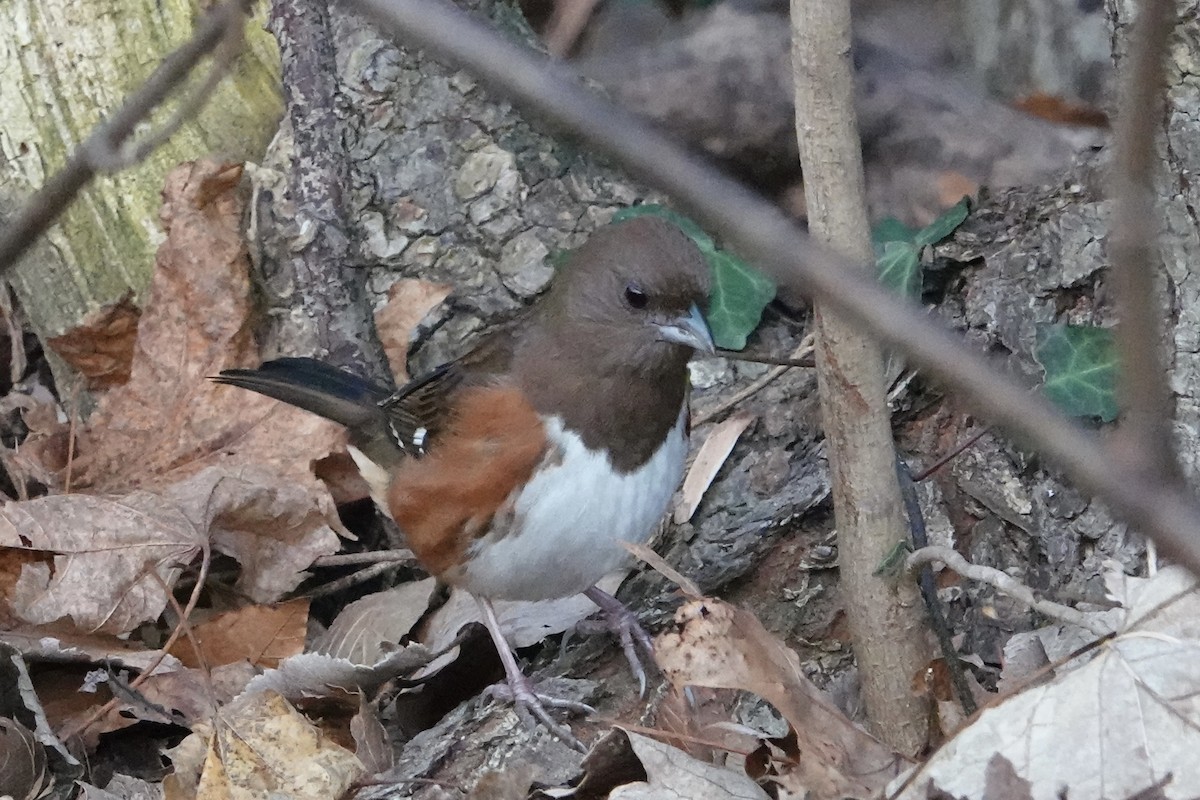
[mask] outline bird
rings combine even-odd
[[[419,563],[442,582],[473,594],[505,668],[506,682],[492,692],[538,720],[563,740],[579,748],[578,741],[549,715],[547,706],[590,712],[587,706],[535,692],[503,635],[491,602],[498,600],[547,600],[585,593],[612,623],[644,689],[633,641],[650,652],[650,640],[629,609],[594,583],[631,559],[621,542],[644,543],[656,530],[681,479],[688,450],[689,359],[696,353],[716,352],[706,316],[711,278],[708,262],[689,236],[671,222],[647,214],[601,227],[566,258],[547,290],[515,319],[486,336],[471,351],[392,392],[379,384],[313,358],[279,358],[254,369],[226,369],[213,380],[258,392],[338,422],[348,428],[350,451],[379,506],[396,522]]]

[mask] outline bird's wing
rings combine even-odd
[[[509,370],[516,333],[524,318],[518,317],[490,331],[479,343],[463,356],[440,366],[429,373],[410,382],[379,404],[387,419],[391,434],[408,455],[422,456],[435,446],[439,435],[444,431],[464,388],[502,384]]]

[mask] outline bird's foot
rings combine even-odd
[[[574,749],[586,753],[588,748],[565,726],[559,723],[549,714],[546,707],[563,709],[582,714],[594,714],[595,709],[581,702],[559,698],[535,692],[529,678],[522,673],[517,663],[515,654],[505,639],[491,602],[483,598],[476,597],[483,614],[485,625],[491,635],[505,670],[506,682],[494,685],[485,690],[485,695],[513,703],[518,716],[526,727],[533,729],[539,721],[555,736]]]
[[[654,649],[652,640],[634,613],[612,595],[596,587],[591,587],[583,593],[601,609],[600,619],[585,620],[576,625],[576,629],[582,633],[610,632],[617,636],[632,673],[639,683],[639,696],[645,698],[647,686],[647,676],[639,652],[639,648],[654,664]]]
[[[556,721],[549,713],[548,708],[563,709],[576,714],[586,715],[595,713],[595,709],[585,703],[536,692],[530,679],[522,674],[514,678],[510,675],[507,681],[490,686],[484,692],[485,696],[512,703],[519,717],[527,728],[534,729],[540,723],[559,739],[580,752],[587,752],[587,748],[576,738],[568,727]]]

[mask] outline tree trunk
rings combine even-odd
[[[259,158],[276,127],[280,111],[278,53],[260,18],[246,20],[246,50],[232,76],[223,82],[204,110],[142,164],[90,184],[41,243],[8,276],[36,332],[43,341],[72,329],[90,312],[141,292],[147,284],[161,236],[157,222],[164,176],[177,163],[212,153],[247,159]],[[14,0],[0,4],[0,75],[0,106],[4,111],[0,135],[0,216],[13,207],[65,163],[70,151],[156,67],[163,56],[191,37],[195,10],[192,3],[126,2],[116,0]],[[189,85],[194,88],[201,80],[206,61]],[[160,113],[155,118],[160,124],[170,113]]]

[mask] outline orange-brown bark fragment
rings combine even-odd
[[[396,473],[389,488],[388,505],[394,519],[405,534],[410,548],[425,568],[437,576],[459,565],[472,539],[487,532],[490,521],[518,488],[527,481],[545,454],[548,442],[542,421],[523,394],[517,389],[489,387],[465,389],[456,403],[451,418],[432,451],[421,459],[410,459]]]

